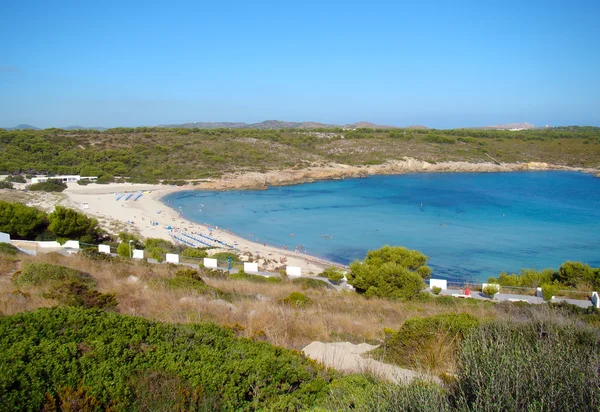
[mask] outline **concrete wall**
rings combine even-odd
[[[301,268],[299,267],[290,266],[286,266],[286,274],[291,277],[300,277],[301,275]]]
[[[447,280],[437,279],[431,279],[429,280],[430,288],[437,287],[441,288],[442,290],[446,290],[447,288]]]
[[[142,250],[134,249],[132,258],[135,259],[143,259],[144,257],[144,250]]]
[[[42,248],[62,248],[62,245],[59,243],[55,241],[39,241],[41,242],[37,242],[39,247]]]
[[[109,254],[111,253],[109,245],[98,245],[98,252],[101,253]]]
[[[592,294],[591,300],[594,307],[596,308],[600,308],[600,298],[597,292],[593,291]]]
[[[171,254],[167,253],[166,256],[166,262],[169,263],[179,264],[179,255],[177,254]]]
[[[204,258],[203,261],[205,267],[210,268],[217,268],[218,266],[218,264],[217,259],[209,258]]]
[[[80,249],[80,245],[79,241],[72,241],[70,240],[66,242],[65,243],[63,246],[65,248],[77,249],[78,250]]]
[[[258,271],[258,264],[256,263],[245,262],[244,265],[244,272],[249,273],[257,273]]]
[[[9,234],[2,232],[0,232],[0,243],[10,243],[11,239]]]

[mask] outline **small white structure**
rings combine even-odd
[[[429,284],[430,282],[430,288],[438,287],[443,290],[446,290],[447,288],[447,280],[439,279],[430,279]]]
[[[68,183],[75,182],[82,180],[96,181],[98,178],[94,176],[82,177],[79,175],[61,175],[57,176],[40,176],[32,177],[31,182],[33,184],[38,183],[45,182],[49,180],[58,180],[64,183]]]
[[[109,245],[98,245],[98,252],[101,253],[109,254],[111,253]]]
[[[301,268],[299,267],[290,266],[286,266],[286,274],[290,277],[300,277],[301,275]]]
[[[134,249],[132,258],[135,259],[144,259],[144,250],[136,249]]]
[[[258,271],[258,263],[256,263],[244,262],[244,272],[249,273],[257,273]]]
[[[179,255],[177,254],[173,254],[167,253],[166,255],[166,259],[165,259],[167,263],[179,264]]]
[[[216,268],[218,267],[218,263],[217,259],[211,258],[204,258],[203,261],[205,267],[210,268]]]
[[[65,248],[80,250],[80,245],[79,241],[74,241],[70,240],[66,242],[65,242],[63,246]]]
[[[536,295],[534,296],[539,297],[543,298],[543,294],[542,289],[541,287],[537,287],[536,291]]]
[[[600,298],[597,292],[593,291],[595,292],[592,292],[591,300],[594,307],[600,309]]]
[[[11,241],[10,235],[6,233],[2,232],[0,232],[0,243],[10,243]]]

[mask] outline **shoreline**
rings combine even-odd
[[[174,241],[169,234],[169,226],[180,232],[209,234],[209,225],[188,220],[181,216],[178,211],[162,200],[166,195],[187,190],[237,190],[266,189],[270,186],[279,186],[349,178],[361,178],[377,175],[399,175],[411,173],[448,173],[481,172],[490,173],[497,172],[558,170],[591,173],[599,173],[596,169],[575,168],[537,163],[502,165],[487,163],[448,162],[433,164],[412,159],[407,159],[374,166],[329,165],[304,169],[260,172],[240,172],[227,175],[215,180],[204,181],[182,186],[172,186],[125,183],[113,183],[105,185],[92,184],[81,186],[72,182],[63,193],[67,196],[70,206],[99,219],[101,226],[106,227],[108,223],[119,222],[125,231],[135,232],[144,238],[151,237]],[[272,245],[251,241],[227,230],[212,228],[212,236],[226,243],[237,246],[240,253],[249,253],[260,256],[259,266],[262,270],[271,271],[286,265],[301,267],[303,274],[317,275],[324,269],[331,266],[347,268],[347,266],[311,255],[287,250]],[[144,193],[138,201],[115,201],[114,192],[138,192]]]

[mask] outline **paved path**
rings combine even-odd
[[[484,300],[496,302],[507,301],[524,301],[533,304],[541,304],[546,302],[542,299],[544,298],[529,295],[509,294],[497,293],[492,300],[485,294],[483,292],[473,291],[471,293],[471,298],[479,300]],[[584,308],[592,306],[592,302],[588,300],[566,299],[568,298],[559,297],[551,300],[554,303],[558,303],[563,301]],[[462,294],[463,290],[451,289],[441,290],[440,295],[449,296]]]

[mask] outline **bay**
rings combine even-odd
[[[429,256],[434,277],[452,280],[482,281],[503,271],[515,272],[523,268],[557,268],[566,260],[579,260],[597,267],[600,263],[600,179],[588,174],[557,171],[531,171],[503,173],[457,173],[411,174],[328,181],[259,190],[218,192],[210,191],[185,191],[169,194],[162,199],[189,220],[219,226],[245,238],[291,249],[301,245],[309,254],[344,264],[364,257],[367,251],[388,244],[419,250]]]

